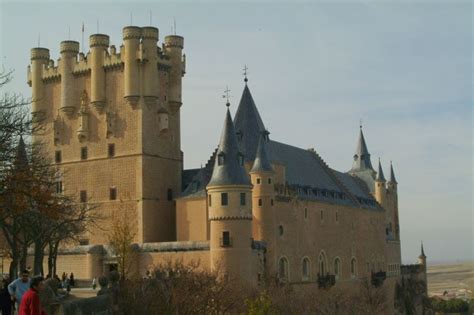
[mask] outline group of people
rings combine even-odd
[[[30,270],[24,270],[19,278],[9,283],[8,279],[3,279],[1,283],[0,292],[0,309],[2,315],[13,315],[16,309],[18,315],[46,315],[46,314],[40,300],[40,295],[45,288],[45,280],[49,281],[53,281],[49,275],[47,275],[46,279],[41,276],[35,276],[30,278]],[[74,276],[72,272],[69,276],[63,272],[61,280],[56,274],[53,278],[59,283],[59,287],[65,289],[69,295],[71,287],[75,285]]]

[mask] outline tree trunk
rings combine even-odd
[[[25,271],[27,267],[27,249],[28,251],[27,245],[22,245],[22,248],[19,262],[20,266],[20,270],[22,273],[24,269]]]
[[[11,280],[12,281],[17,278],[18,274],[18,260],[16,256],[17,256],[16,254],[13,258],[12,256],[12,260],[10,264],[9,271],[9,276]]]
[[[48,257],[48,274],[52,275],[50,276],[54,278],[55,272],[53,264],[53,251],[52,244],[51,242],[47,245],[49,246]]]
[[[52,258],[53,268],[54,274],[57,274],[57,258],[59,243],[61,241],[56,241],[53,245],[52,254],[53,252]]]
[[[38,274],[44,275],[43,265],[44,255],[44,248],[43,244],[39,241],[35,241],[34,252],[34,274],[36,275],[40,275]]]

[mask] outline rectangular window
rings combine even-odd
[[[109,193],[110,200],[116,200],[117,196],[117,191],[116,187],[111,187]]]
[[[230,233],[229,231],[224,231],[222,235],[222,241],[221,243],[223,247],[227,247],[231,246],[231,242]]]
[[[62,153],[59,149],[58,151],[55,151],[55,163],[61,163],[62,159]]]
[[[85,190],[81,190],[80,193],[80,202],[84,203],[87,202],[87,191]]]
[[[271,184],[272,183],[272,179],[270,178],[268,178],[268,184]]]
[[[275,205],[274,204],[274,200],[272,198],[271,200],[271,206]]]
[[[208,195],[208,204],[210,208],[212,205],[212,196],[210,195]]]
[[[258,199],[258,206],[262,206],[263,202],[262,199]]]
[[[304,208],[304,219],[308,219],[308,209],[306,208]]]
[[[63,190],[63,185],[62,181],[57,181],[56,184],[56,193],[58,194],[62,194]]]
[[[172,201],[173,199],[173,192],[171,188],[170,187],[167,191],[167,199],[168,201]]]
[[[336,213],[335,218],[336,222],[340,222],[339,221],[338,211],[336,211]]]
[[[87,147],[82,147],[81,150],[81,160],[86,160],[88,157],[88,151]]]
[[[227,206],[228,204],[228,193],[221,193],[221,205],[223,206]]]
[[[320,212],[320,217],[321,221],[324,221],[324,212],[322,209]]]
[[[115,144],[111,143],[109,144],[108,145],[108,157],[114,157],[115,155]]]
[[[261,183],[261,179],[259,178],[257,178],[256,181],[257,184],[260,184]]]
[[[241,206],[245,206],[246,204],[246,194],[244,193],[240,193],[240,204]]]

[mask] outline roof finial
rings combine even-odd
[[[226,90],[224,92],[223,98],[226,98],[226,105],[229,109],[230,105],[230,92],[231,90],[227,87],[229,86],[226,86]]]
[[[248,81],[248,76],[247,78],[248,70],[247,72],[248,68],[245,64],[244,66],[243,71],[244,78],[244,82],[247,83]]]
[[[362,128],[362,118],[360,118],[359,122],[359,126],[361,130]]]

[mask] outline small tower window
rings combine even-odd
[[[222,235],[221,244],[222,247],[228,247],[232,246],[231,238],[230,236],[230,232],[228,231],[223,231]]]
[[[108,146],[108,155],[109,159],[110,157],[114,157],[115,155],[115,144],[111,143],[109,143]]]
[[[272,179],[270,178],[268,178],[268,184],[271,184],[272,183]]]
[[[280,224],[278,228],[279,236],[283,236],[284,232],[284,229],[282,225],[281,226]]]
[[[86,203],[87,201],[87,191],[85,190],[81,190],[80,193],[80,202],[82,203]]]
[[[263,204],[263,203],[262,199],[258,199],[258,206],[260,206],[260,208]]]
[[[112,200],[116,200],[117,198],[117,191],[116,187],[111,187],[109,193],[109,199]]]
[[[246,204],[246,194],[244,193],[240,193],[240,204],[241,206],[245,206]]]
[[[208,195],[208,204],[210,208],[212,205],[212,195]]]
[[[55,163],[61,163],[62,159],[62,153],[59,149],[58,151],[55,151]]]
[[[271,206],[275,205],[274,204],[274,200],[273,199],[269,200],[271,201]]]
[[[88,159],[88,148],[86,147],[81,147],[81,160],[85,160]]]
[[[302,280],[304,281],[308,281],[310,277],[310,261],[306,256],[303,260],[302,265]]]
[[[308,209],[306,208],[304,208],[304,219],[307,220],[308,218]]]
[[[288,261],[285,257],[281,257],[279,261],[278,275],[281,280],[288,280]]]
[[[239,154],[238,157],[239,164],[242,166],[244,165],[244,156],[241,154]]]
[[[167,191],[167,199],[168,201],[172,201],[173,199],[173,192],[171,188],[170,187]]]
[[[224,164],[224,153],[220,153],[218,156],[218,165],[220,166]]]
[[[261,179],[259,178],[257,178],[256,181],[257,184],[261,184]]]
[[[228,193],[221,193],[221,205],[223,206],[227,206],[228,204]]]

